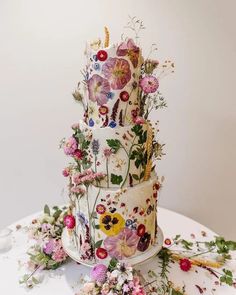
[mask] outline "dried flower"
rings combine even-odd
[[[142,90],[145,94],[153,93],[157,90],[159,86],[159,82],[157,78],[153,76],[149,75],[147,76],[146,76],[141,79],[139,84]]]
[[[96,140],[94,139],[91,144],[92,144],[92,151],[94,155],[97,155],[99,152],[99,146],[100,148],[99,140]]]
[[[91,274],[90,274],[92,279],[100,283],[104,283],[106,279],[107,267],[103,264],[96,264],[98,265],[94,266],[91,272]]]

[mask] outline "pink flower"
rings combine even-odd
[[[100,76],[96,74],[95,73],[88,81],[88,85],[89,99],[95,102],[97,102],[97,104],[101,106],[106,103],[108,99],[107,95],[110,91],[110,86],[108,81]]]
[[[85,194],[85,190],[82,188],[78,186],[74,186],[71,188],[71,192],[77,194],[84,195]]]
[[[82,150],[81,149],[77,149],[73,154],[74,157],[79,160],[82,160],[84,155]]]
[[[68,177],[70,174],[70,170],[67,166],[67,168],[64,168],[62,172],[62,173],[64,177]]]
[[[70,137],[65,143],[64,147],[64,151],[66,155],[73,155],[73,154],[77,148],[78,147],[76,139],[74,137]]]
[[[103,153],[106,159],[107,158],[108,159],[111,155],[112,154],[112,150],[109,148],[105,148],[103,151]]]
[[[52,239],[51,239],[44,245],[43,249],[44,253],[48,255],[51,255],[54,249],[55,245],[55,241]]]
[[[120,58],[112,58],[110,57],[102,67],[102,72],[105,77],[109,80],[113,89],[121,89],[130,81],[131,77],[130,65],[129,64],[127,60]]]
[[[59,241],[56,241],[56,243],[55,247],[53,251],[52,259],[57,262],[59,263],[64,261],[67,257],[67,255],[63,249],[61,240],[57,240]]]
[[[159,86],[159,82],[157,78],[153,76],[149,75],[144,77],[140,80],[140,82],[139,83],[141,88],[143,91],[143,92],[147,94],[156,92],[156,90],[157,90]]]
[[[79,123],[74,123],[71,127],[73,130],[80,129],[80,127]]]
[[[138,117],[134,117],[133,120],[135,124],[140,125],[144,124],[145,123],[145,119],[141,117],[137,116]]]
[[[103,264],[96,264],[98,265],[94,266],[91,272],[91,278],[96,281],[100,283],[104,283],[106,279],[107,267]]]
[[[132,39],[128,39],[128,41],[127,42],[123,42],[118,46],[117,51],[117,55],[120,56],[124,56],[128,55],[135,69],[137,67],[138,63],[139,53],[140,49],[137,47]]]
[[[139,238],[135,231],[132,230],[128,228],[124,228],[119,234],[115,236],[107,237],[104,241],[104,246],[105,248],[108,252],[110,256],[119,259],[123,259],[124,257],[128,257],[133,256],[136,251],[137,246]]]
[[[95,289],[95,283],[93,282],[87,282],[89,283],[85,283],[81,290],[82,294],[92,294],[91,291],[92,293]],[[80,295],[80,293],[78,293],[75,295]]]

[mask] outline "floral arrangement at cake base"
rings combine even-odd
[[[32,240],[33,244],[28,250],[27,253],[29,255],[29,259],[27,262],[27,267],[28,273],[24,275],[20,281],[21,284],[24,284],[28,287],[33,287],[33,285],[38,284],[42,278],[40,274],[42,270],[55,270],[60,266],[66,261],[68,257],[64,250],[62,246],[61,235],[63,230],[68,208],[66,207],[59,208],[58,206],[54,206],[51,210],[46,204],[45,206],[43,215],[38,218],[33,220],[28,229],[29,238]]]
[[[122,263],[115,259],[112,259],[109,264],[108,267],[103,264],[99,264],[94,267],[91,272],[91,278],[87,281],[84,284],[80,291],[77,295],[116,295],[120,295],[124,294],[129,295],[145,295],[146,293],[144,289],[145,287],[142,285],[140,276],[130,265]]]

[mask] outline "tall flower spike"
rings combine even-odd
[[[105,33],[105,39],[104,46],[105,48],[109,46],[110,36],[108,28],[106,26],[104,27]]]

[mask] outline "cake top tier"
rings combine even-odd
[[[117,126],[124,126],[133,123],[134,118],[138,115],[140,108],[140,102],[138,94],[139,90],[139,82],[143,60],[140,48],[136,45],[132,39],[129,39],[119,44],[103,48],[100,48],[99,44],[93,44],[86,49],[87,62],[85,78],[86,85],[85,96],[85,100],[87,107],[85,114],[85,122],[91,127],[95,126],[100,127],[104,127],[108,126],[114,128]]]

